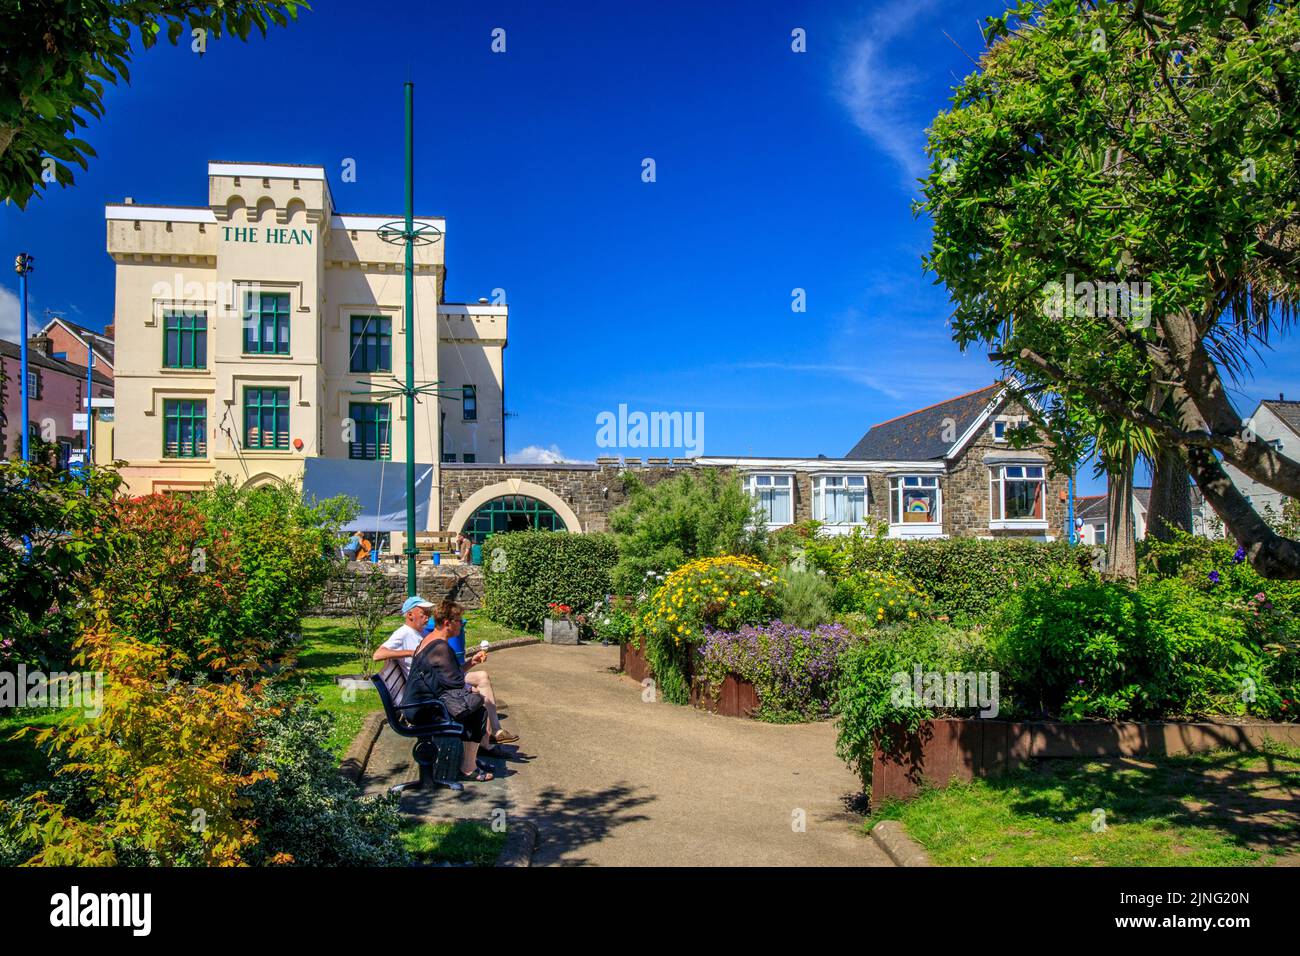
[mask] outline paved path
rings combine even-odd
[[[643,702],[640,685],[617,673],[617,647],[534,645],[492,652],[486,665],[511,730],[521,735],[516,759],[500,763],[498,779],[485,784],[468,783],[461,795],[442,790],[404,794],[403,810],[431,818],[476,818],[491,822],[494,809],[531,820],[540,830],[533,865],[732,865],[889,866],[889,859],[862,831],[859,818],[846,811],[846,803],[861,786],[834,753],[834,728],[829,724],[776,725],[711,715],[688,707]],[[414,776],[409,741],[384,730],[376,744],[362,785],[372,792]],[[802,818],[803,833],[793,826]]]

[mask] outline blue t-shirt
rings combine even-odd
[[[447,642],[458,662],[463,668],[465,664],[466,630],[466,625],[462,619],[459,633],[448,638]],[[432,617],[422,633],[426,636],[439,625]]]

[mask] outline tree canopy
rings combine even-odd
[[[208,42],[229,34],[244,41],[255,28],[265,37],[269,25],[285,26],[306,4],[296,0],[218,0],[199,4],[174,0],[10,0],[0,7],[0,197],[24,207],[35,191],[54,181],[66,186],[74,182],[70,163],[88,169],[88,158],[96,155],[92,147],[75,134],[92,118],[104,115],[103,95],[107,85],[128,79],[134,38],[147,50],[163,35],[174,45],[182,40],[201,53]]]
[[[930,171],[918,209],[933,219],[933,243],[924,265],[948,286],[955,308],[950,326],[959,346],[984,345],[1045,409],[1037,422],[1051,431],[1062,460],[1076,461],[1090,436],[1139,427],[1182,458],[1203,494],[1260,572],[1271,577],[1300,578],[1300,543],[1274,532],[1229,479],[1224,462],[1287,496],[1300,497],[1300,464],[1258,440],[1229,397],[1232,384],[1246,378],[1259,352],[1292,325],[1300,297],[1300,214],[1297,210],[1297,160],[1300,147],[1300,17],[1296,3],[1243,0],[1027,1],[986,23],[987,50],[929,130]]]

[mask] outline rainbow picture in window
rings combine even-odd
[[[904,495],[904,522],[931,522],[931,502],[930,493],[925,491],[918,492],[906,491]]]

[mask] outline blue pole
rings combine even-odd
[[[20,352],[21,426],[22,430],[21,439],[22,458],[24,462],[30,462],[28,364],[28,319],[27,296],[27,275],[33,268],[33,257],[24,252],[18,255],[15,262],[15,268],[20,278]]]
[[[1072,469],[1069,477],[1068,490],[1068,514],[1067,518],[1068,530],[1068,539],[1070,544],[1077,543],[1076,537],[1075,519],[1074,515],[1075,511],[1075,494],[1074,473]]]
[[[86,459],[83,466],[87,468],[91,465],[93,457],[93,351],[91,340],[88,335],[87,342],[88,356],[87,379],[87,420]]]

